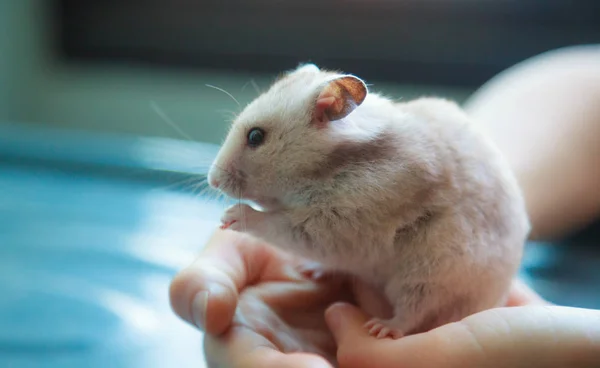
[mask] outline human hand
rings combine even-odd
[[[579,367],[596,366],[600,358],[600,311],[552,306],[519,281],[513,284],[507,307],[482,312],[422,334],[405,337],[399,340],[376,340],[367,335],[364,324],[368,317],[364,312],[347,304],[337,303],[326,309],[332,303],[351,300],[348,286],[335,279],[317,283],[305,279],[297,272],[291,257],[249,236],[229,231],[217,231],[210,240],[202,255],[189,267],[178,275],[172,283],[171,296],[173,308],[181,317],[205,331],[205,352],[210,367],[331,367],[336,365],[336,353],[341,368],[367,367],[438,367],[471,366],[502,367],[506,366]],[[197,295],[202,291],[211,291],[206,305]],[[334,340],[327,326],[334,332]]]
[[[325,309],[334,302],[351,300],[349,290],[341,279],[327,278],[318,282],[304,278],[296,268],[297,260],[257,239],[247,235],[227,230],[218,230],[213,235],[200,256],[187,268],[178,274],[172,283],[170,291],[172,307],[179,316],[205,332],[204,347],[206,357],[210,367],[290,367],[331,368],[335,357],[335,343],[324,319]]]
[[[585,309],[554,306],[543,300],[525,285],[517,281],[513,285],[507,307],[488,310],[470,316],[459,322],[451,323],[425,333],[405,337],[398,340],[387,339],[377,340],[369,336],[363,325],[370,318],[359,309],[347,303],[337,303],[326,310],[326,320],[334,334],[338,346],[337,359],[341,368],[372,367],[376,368],[483,367],[600,367],[600,311]]]

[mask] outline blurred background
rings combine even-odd
[[[308,61],[361,76],[376,89],[394,98],[409,99],[423,94],[442,96],[462,102],[494,75],[529,57],[565,46],[600,42],[600,4],[596,1],[512,0],[482,1],[340,1],[142,0],[4,0],[0,2],[0,367],[133,367],[202,366],[201,336],[174,316],[168,304],[168,283],[176,271],[190,262],[217,222],[224,203],[200,195],[202,175],[225,135],[230,114],[240,109],[228,95],[206,85],[225,89],[244,105],[264,90],[278,73]],[[558,303],[587,307],[600,307],[597,293],[592,292],[600,277],[590,273],[598,258],[583,251],[582,261],[574,262],[559,251],[532,242],[529,246],[522,274],[544,296]],[[579,240],[581,244],[597,241],[598,231]]]

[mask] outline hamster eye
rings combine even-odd
[[[265,134],[263,130],[259,128],[254,128],[249,131],[247,138],[248,145],[252,147],[256,147],[263,143]]]

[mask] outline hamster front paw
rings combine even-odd
[[[294,265],[296,270],[304,277],[313,281],[318,282],[323,281],[328,278],[334,276],[334,274],[329,272],[320,264],[316,262],[305,260],[301,260],[303,261],[299,261]]]
[[[257,216],[255,215],[260,214],[258,211],[256,211],[249,206],[245,204],[235,204],[237,205],[230,206],[225,212],[221,218],[221,229],[228,229],[236,231],[241,231],[245,232],[248,228],[252,228]]]

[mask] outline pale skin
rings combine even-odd
[[[525,193],[528,210],[532,223],[531,238],[543,240],[557,239],[581,228],[600,216],[600,130],[600,44],[586,47],[576,47],[559,50],[533,58],[502,73],[485,85],[470,98],[464,108],[487,129],[508,159]]]
[[[397,340],[372,338],[363,327],[369,316],[349,303],[353,301],[351,288],[344,280],[327,279],[316,282],[300,274],[292,257],[248,235],[228,230],[217,230],[197,259],[173,280],[170,292],[173,310],[186,321],[206,332],[205,351],[210,367],[332,367],[331,362],[337,361],[340,367],[456,367],[475,366],[498,367],[594,367],[600,360],[600,311],[556,306],[545,301],[522,283],[514,281],[506,307],[485,311],[425,333],[404,337]],[[527,64],[508,71],[477,92],[466,106],[489,130],[509,159],[524,190],[535,238],[546,239],[560,237],[592,221],[600,212],[600,101],[600,47],[593,49],[571,49],[534,59]],[[196,295],[204,295],[209,291],[206,307]]]

